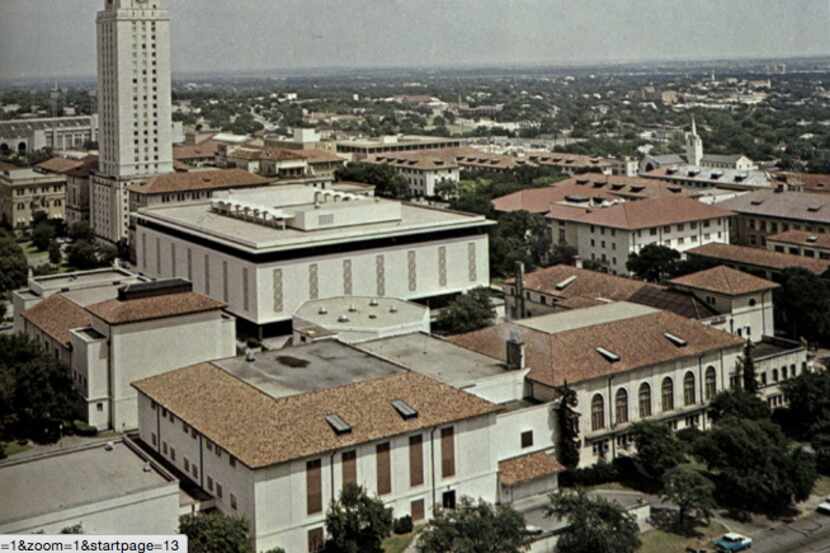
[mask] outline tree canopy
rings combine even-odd
[[[16,242],[13,236],[0,230],[0,297],[6,292],[22,287],[26,284],[28,276],[28,266],[24,251]]]
[[[640,473],[654,483],[660,483],[667,472],[685,461],[685,449],[673,431],[666,424],[654,422],[639,422],[633,425],[630,435],[636,445],[636,452],[633,459]]]
[[[524,517],[508,505],[493,505],[482,500],[475,502],[463,496],[454,510],[439,510],[421,532],[416,545],[417,553],[520,553],[527,550]]]
[[[762,400],[754,394],[742,389],[737,389],[733,390],[726,390],[719,393],[712,399],[709,405],[709,415],[711,420],[716,423],[723,419],[730,417],[753,420],[768,420],[770,416],[770,411],[766,402]]]
[[[329,537],[326,547],[326,553],[383,553],[382,541],[391,534],[393,523],[392,513],[380,499],[369,496],[361,486],[351,483],[344,487],[338,500],[333,502],[326,515],[326,529]]]
[[[689,530],[688,526],[690,522],[699,521],[708,524],[710,517],[716,506],[714,495],[715,486],[711,481],[696,470],[686,466],[679,466],[668,471],[664,477],[663,500],[671,502],[678,506],[676,525],[680,530]]]
[[[677,273],[677,269],[681,256],[679,252],[666,246],[658,244],[648,244],[638,252],[635,252],[630,255],[626,264],[626,268],[640,278],[650,282],[661,282],[672,277]]]
[[[495,318],[495,311],[492,306],[488,289],[480,287],[458,296],[446,307],[441,311],[435,324],[436,330],[448,334],[459,334],[469,332],[492,325]]]
[[[634,553],[640,547],[639,529],[633,517],[624,511],[622,507],[601,497],[591,498],[582,489],[574,493],[561,492],[551,496],[547,514],[561,519],[567,519],[569,524],[561,533],[556,547],[557,553]]]
[[[241,518],[230,517],[219,512],[207,513],[190,514],[181,517],[179,531],[188,537],[188,553],[252,553],[248,524]]]
[[[552,247],[550,228],[542,214],[532,214],[526,211],[517,211],[501,215],[495,228],[491,233],[490,242],[490,264],[492,273],[501,276],[506,276],[513,273],[517,262],[523,262],[526,270],[530,271],[541,266],[545,266],[549,263]]]
[[[826,341],[830,335],[830,281],[801,268],[791,268],[782,272],[779,279],[780,287],[774,291],[776,325],[796,338],[804,338],[811,341]]]

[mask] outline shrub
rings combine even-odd
[[[559,476],[559,484],[564,487],[571,486],[592,486],[616,481],[621,477],[617,466],[601,460],[593,466],[566,471]]]
[[[96,436],[98,432],[97,428],[84,422],[80,420],[73,421],[73,426],[75,431],[78,435],[87,437]]]
[[[394,523],[393,530],[395,534],[405,534],[409,533],[413,531],[413,523],[412,519],[410,515],[405,515],[395,520]]]

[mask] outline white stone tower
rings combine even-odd
[[[700,166],[703,158],[703,142],[696,130],[696,123],[693,115],[691,126],[691,132],[686,133],[686,158],[689,165]]]
[[[99,166],[90,183],[90,223],[96,236],[114,243],[128,238],[129,213],[128,186],[146,181],[150,176],[173,172],[170,37],[170,22],[166,0],[105,0],[104,9],[97,15],[97,44],[98,66],[97,101],[99,120]]]
[[[99,145],[100,149],[99,174],[120,179],[172,172],[172,135],[170,36],[170,19],[166,8],[167,0],[106,0],[105,7],[97,16],[98,46],[98,104],[100,127]]]

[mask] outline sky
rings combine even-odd
[[[830,0],[168,0],[172,21],[173,73],[267,70],[330,67],[569,64],[643,60],[782,57],[830,54]],[[0,0],[0,79],[95,75],[95,15],[105,0]]]

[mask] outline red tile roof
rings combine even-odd
[[[556,205],[552,206],[547,216],[551,219],[571,221],[629,230],[634,230],[732,216],[733,212],[689,198],[663,197],[623,203],[607,207],[583,208]]]
[[[699,289],[732,296],[744,295],[777,288],[779,285],[768,280],[734,269],[724,266],[720,266],[673,279],[670,284],[691,288]]]
[[[713,243],[712,243],[685,251],[687,255],[698,256],[704,258],[750,266],[777,271],[781,271],[791,267],[803,268],[816,274],[823,274],[830,266],[830,260],[821,260],[783,253],[752,247]]]
[[[71,341],[70,330],[77,328],[86,327],[91,324],[91,318],[88,312],[81,306],[59,294],[45,299],[36,305],[23,312],[21,316],[43,332],[67,348]]]
[[[331,451],[494,413],[500,409],[497,405],[417,373],[407,372],[314,392],[279,398],[274,398],[210,363],[203,363],[134,382],[134,387],[170,411],[249,467],[258,468],[297,459],[321,455]],[[337,435],[324,418],[337,413],[351,428],[351,432]],[[397,399],[403,400],[418,412],[417,417],[404,419],[390,402]]]
[[[826,248],[830,248],[830,234],[812,232],[797,230],[791,230],[767,236],[767,242],[778,242],[803,246],[808,248],[813,247]]]
[[[653,313],[564,331],[552,334],[524,326],[520,322],[499,325],[449,338],[453,343],[494,358],[505,360],[505,337],[512,331],[518,332],[526,347],[526,364],[530,369],[528,379],[550,386],[559,386],[565,382],[578,383],[609,375],[652,366],[720,349],[743,346],[743,339],[667,311],[658,311]],[[613,363],[597,352],[597,348],[603,348],[619,356],[619,360]],[[667,332],[688,342],[680,348],[666,337]]]
[[[64,174],[80,167],[83,165],[83,160],[78,160],[55,157],[37,164],[36,167],[46,172],[61,174]]]
[[[128,188],[130,192],[140,194],[158,194],[202,190],[210,190],[258,186],[268,184],[270,180],[240,169],[224,169],[222,170],[196,171],[181,173],[172,173],[154,177],[144,184],[133,185]]]
[[[179,316],[221,309],[225,307],[224,303],[195,292],[180,293],[126,300],[113,299],[86,306],[89,312],[108,323],[114,325]]]
[[[511,487],[565,471],[565,467],[560,464],[552,452],[536,452],[501,461],[498,462],[499,480],[501,485]]]
[[[173,146],[173,159],[180,161],[214,159],[221,143],[209,140],[196,145]]]

